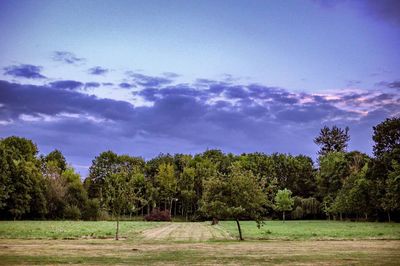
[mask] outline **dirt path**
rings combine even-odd
[[[212,226],[208,224],[204,223],[186,223],[188,222],[182,223],[175,222],[173,223],[169,223],[161,227],[146,230],[142,232],[143,239],[154,240],[180,240],[201,241],[212,240],[210,239],[218,240],[222,240],[233,239],[225,230],[218,226]]]

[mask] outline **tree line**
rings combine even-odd
[[[83,180],[67,162],[62,152],[55,150],[46,155],[38,155],[38,148],[31,140],[14,136],[0,139],[0,218],[5,219],[78,219],[93,220],[124,217],[145,216],[160,211],[192,221],[208,219],[235,219],[240,230],[239,219],[253,219],[259,221],[265,218],[311,219],[396,220],[400,220],[400,117],[389,118],[373,127],[373,157],[358,151],[346,151],[350,137],[348,128],[324,127],[313,141],[320,146],[317,162],[304,155],[249,153],[238,155],[211,149],[197,155],[181,154],[161,154],[147,161],[142,158],[105,151],[94,158],[87,177]]]

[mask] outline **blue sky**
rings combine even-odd
[[[163,152],[196,153],[208,148],[217,148],[236,153],[256,151],[302,153],[314,157],[317,149],[312,141],[322,125],[350,126],[351,139],[350,148],[370,153],[372,126],[390,116],[399,115],[400,67],[400,3],[395,0],[374,1],[370,0],[334,1],[315,0],[271,1],[0,1],[0,30],[2,37],[0,45],[0,137],[19,135],[32,138],[44,153],[59,148],[83,175],[94,156],[107,149],[148,158]]]

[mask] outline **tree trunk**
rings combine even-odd
[[[174,209],[174,216],[176,216],[177,203],[175,200]]]
[[[236,221],[239,233],[239,237],[241,241],[244,240],[242,236],[242,233],[239,221],[237,218]]]
[[[342,221],[343,220],[342,215],[342,213],[340,213],[340,221]]]
[[[391,222],[390,212],[387,213],[388,217],[388,222]]]
[[[117,221],[116,234],[115,239],[118,240],[119,240],[119,215],[117,215]]]
[[[283,222],[285,222],[285,211],[283,211]]]

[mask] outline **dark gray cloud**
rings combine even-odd
[[[257,151],[302,153],[315,156],[317,147],[313,144],[313,139],[323,125],[351,126],[351,133],[365,141],[352,141],[349,146],[369,153],[372,146],[368,143],[372,126],[389,116],[400,112],[399,103],[400,95],[396,94],[369,92],[344,92],[333,95],[314,95],[306,93],[292,93],[284,89],[256,84],[248,85],[232,84],[215,81],[198,87],[198,83],[170,85],[157,88],[146,88],[132,93],[134,97],[138,97],[152,104],[148,105],[135,106],[127,102],[100,98],[82,93],[69,86],[51,84],[42,86],[28,85],[0,81],[0,136],[15,134],[29,137],[45,147],[60,145],[65,153],[81,164],[88,164],[98,152],[108,149],[150,157],[162,152],[196,152],[209,148],[217,148],[236,153]],[[87,84],[74,81],[82,87]]]
[[[75,90],[81,88],[84,84],[78,81],[70,80],[63,80],[59,81],[51,82],[50,85],[52,88],[57,89]]]
[[[45,76],[41,74],[42,68],[41,66],[32,65],[28,64],[22,64],[18,65],[14,65],[8,66],[3,68],[4,72],[5,75],[9,75],[14,77],[17,78],[38,79],[42,79],[46,78]]]
[[[81,58],[70,52],[64,51],[55,51],[53,54],[52,59],[55,61],[61,62],[69,64],[76,64],[85,62],[86,60],[85,58]]]
[[[98,66],[94,67],[93,67],[89,69],[88,68],[88,73],[92,75],[103,75],[109,72],[109,69]]]

